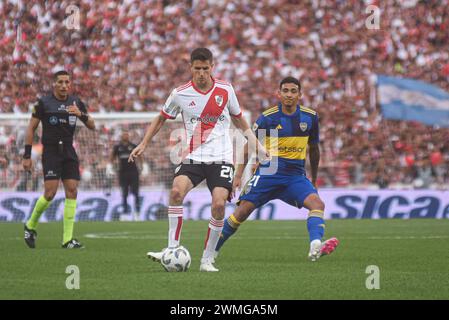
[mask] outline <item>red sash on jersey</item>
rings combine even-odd
[[[182,158],[184,160],[187,156],[189,154],[196,150],[199,146],[206,142],[208,137],[214,128],[219,118],[223,112],[227,104],[228,100],[228,92],[224,88],[216,87],[212,92],[210,98],[206,104],[204,109],[200,116],[201,119],[203,119],[200,124],[197,125],[189,143],[189,150],[184,150]]]

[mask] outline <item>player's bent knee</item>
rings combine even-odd
[[[224,213],[225,209],[225,200],[220,199],[218,200],[213,200],[212,205],[212,210],[213,212],[217,212]]]
[[[48,201],[52,201],[54,198],[57,192],[57,188],[50,187],[46,187],[44,191],[44,198]]]
[[[56,194],[56,191],[45,191],[44,194],[44,198],[49,202],[53,200]]]
[[[310,210],[317,210],[324,211],[325,209],[325,205],[324,203],[317,194],[310,194],[304,201],[304,206]]]

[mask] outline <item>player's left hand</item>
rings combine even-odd
[[[235,194],[236,190],[240,190],[241,186],[241,177],[235,176],[233,182],[232,190],[231,195],[231,199],[235,197]]]
[[[271,154],[270,153],[264,146],[260,145],[259,148],[259,161],[262,163],[267,162],[272,160]]]
[[[138,146],[133,149],[128,159],[128,162],[134,162],[136,158],[143,154],[144,150],[145,152],[146,145],[145,145],[142,143],[141,142]]]
[[[67,111],[70,114],[77,115],[75,116],[79,117],[83,114],[81,112],[76,104],[76,102],[75,101],[72,105],[68,106]]]

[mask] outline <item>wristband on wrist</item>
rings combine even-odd
[[[79,117],[81,121],[85,123],[86,122],[88,121],[88,117],[87,113],[82,112],[80,117]]]
[[[25,145],[25,149],[23,157],[25,159],[30,159],[31,157],[31,155],[32,145]]]

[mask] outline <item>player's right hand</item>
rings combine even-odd
[[[31,171],[32,165],[32,160],[30,159],[22,159],[22,165],[25,171]]]
[[[140,156],[144,151],[146,147],[141,143],[135,148],[134,148],[130,155],[128,159],[128,162],[134,162],[134,159]]]

